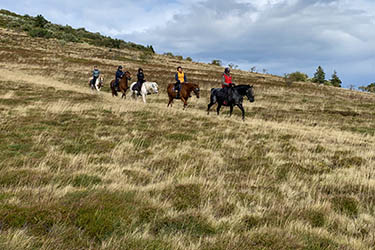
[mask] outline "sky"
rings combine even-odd
[[[40,14],[53,23],[72,26],[76,28],[83,27],[90,31],[146,45],[152,45],[158,53],[171,52],[176,55],[189,56],[195,61],[210,62],[215,59],[221,60],[224,66],[230,64],[238,65],[240,69],[247,70],[254,66],[260,73],[265,69],[269,73],[280,75],[297,71],[303,72],[312,77],[318,66],[322,66],[328,80],[335,69],[343,82],[343,87],[367,85],[375,81],[375,0],[203,0],[122,0],[118,1],[108,0],[103,1],[91,0],[0,0],[0,7],[20,14],[28,14],[34,16]]]

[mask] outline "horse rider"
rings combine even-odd
[[[177,69],[177,73],[175,74],[175,78],[176,82],[175,85],[175,89],[177,92],[176,98],[180,98],[180,92],[182,88],[182,84],[187,82],[187,79],[185,74],[181,66],[180,65]]]
[[[119,84],[120,78],[121,80],[124,75],[124,72],[122,70],[122,66],[120,66],[122,65],[118,66],[118,68],[116,72],[115,79],[115,87],[117,91],[121,91],[119,89]]]
[[[143,71],[143,69],[141,68],[138,69],[137,78],[137,82],[135,86],[134,90],[137,90],[139,95],[141,93],[141,89],[143,84],[146,80],[144,79],[145,77]]]
[[[94,69],[92,72],[92,78],[91,83],[90,81],[92,87],[94,87],[97,79],[99,78],[100,74],[100,72],[97,66],[95,64]]]
[[[232,93],[234,84],[232,81],[232,75],[230,74],[230,70],[227,66],[227,68],[225,68],[224,72],[222,75],[222,88],[224,92],[225,96],[225,98],[228,102],[228,103],[232,101]],[[226,101],[224,101],[224,104],[226,104]]]

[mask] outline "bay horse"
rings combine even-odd
[[[190,83],[183,83],[181,84],[180,97],[181,101],[184,103],[184,107],[183,110],[185,110],[187,106],[187,101],[191,96],[191,92],[195,92],[194,93],[198,99],[200,96],[200,89],[198,84]],[[173,84],[169,84],[167,88],[167,92],[169,97],[169,102],[167,106],[167,107],[172,106],[174,98],[175,99],[179,99],[175,97],[177,97],[177,93],[174,88],[174,84],[172,83]]]
[[[254,95],[253,86],[247,85],[240,85],[233,87],[232,95],[232,99],[231,102],[224,102],[227,101],[224,93],[222,88],[211,88],[210,102],[207,109],[207,114],[209,114],[211,106],[218,102],[217,110],[217,114],[219,115],[221,107],[222,106],[229,106],[230,108],[230,116],[232,115],[233,109],[234,106],[238,106],[242,113],[242,118],[244,121],[245,117],[245,112],[242,104],[243,102],[243,96],[246,96],[250,102],[254,102]]]
[[[129,71],[125,71],[123,76],[119,81],[119,87],[121,94],[122,92],[122,97],[120,98],[124,98],[126,99],[126,92],[129,88],[128,81],[132,80],[131,79],[131,75]],[[115,80],[112,80],[110,83],[110,87],[112,91],[112,96],[118,96],[117,89],[116,91],[115,84]]]

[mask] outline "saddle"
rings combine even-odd
[[[220,89],[218,92],[217,96],[223,99],[223,103],[224,105],[228,105],[229,103],[228,97],[229,93],[227,93],[225,89]],[[232,91],[232,99],[233,97],[233,89]]]
[[[139,83],[137,83],[132,87],[132,91],[138,91],[139,85]]]

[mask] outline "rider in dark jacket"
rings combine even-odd
[[[145,82],[143,70],[144,69],[140,68],[138,70],[137,78],[137,82],[135,90],[139,91],[137,92],[140,93],[141,91],[141,89],[144,82]]]
[[[122,66],[120,65],[117,70],[116,72],[115,79],[115,87],[117,90],[118,92],[119,90],[119,84],[120,78],[121,80],[124,74],[124,72],[122,70]]]

